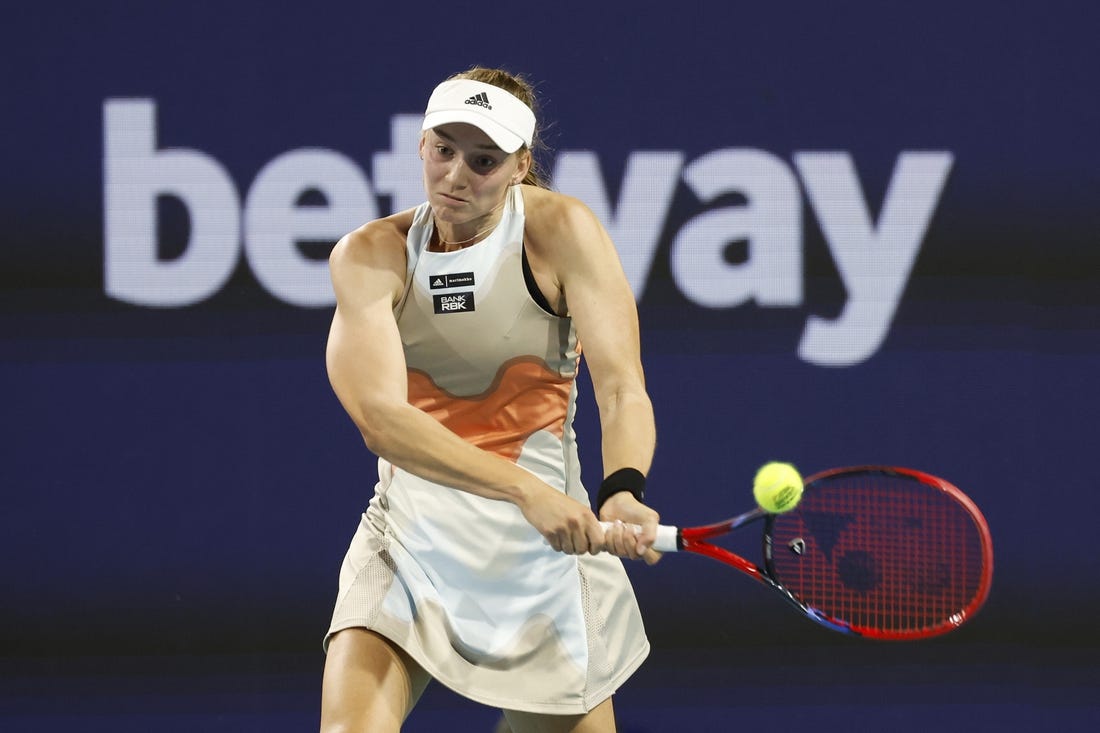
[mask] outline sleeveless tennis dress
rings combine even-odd
[[[554,551],[512,503],[486,499],[420,478],[379,459],[379,481],[341,568],[339,593],[329,634],[348,627],[368,627],[396,643],[439,681],[464,696],[487,705],[536,713],[573,714],[586,712],[610,696],[643,661],[649,649],[637,604],[620,559],[607,554],[571,556]],[[588,495],[582,485],[572,424],[576,394],[574,381],[581,351],[571,321],[548,313],[535,303],[525,282],[523,259],[524,214],[521,187],[511,187],[501,222],[487,239],[457,252],[428,252],[433,224],[428,204],[418,207],[408,236],[406,292],[395,310],[408,368],[409,401],[468,441],[530,470],[546,483],[588,504]]]

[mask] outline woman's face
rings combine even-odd
[[[453,122],[424,132],[420,142],[420,151],[424,161],[424,182],[429,201],[437,220],[455,224],[474,222],[495,210],[503,201],[509,186],[522,180],[529,166],[529,154],[525,151],[508,154],[499,149],[487,135],[474,125]]]

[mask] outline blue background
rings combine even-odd
[[[329,389],[322,357],[331,309],[286,306],[261,288],[243,262],[218,295],[186,308],[151,310],[113,300],[104,294],[103,103],[118,96],[156,99],[160,145],[202,150],[225,165],[242,196],[265,163],[289,149],[313,146],[341,151],[369,172],[372,153],[389,149],[390,115],[418,112],[437,81],[474,63],[519,69],[538,82],[554,150],[597,150],[613,199],[631,150],[681,150],[688,161],[720,148],[756,148],[790,162],[795,151],[848,151],[874,214],[902,150],[950,150],[955,159],[886,341],[867,361],[828,369],[799,360],[795,348],[808,315],[834,316],[845,294],[804,196],[806,300],[800,307],[702,310],[681,295],[669,272],[668,243],[700,207],[680,184],[640,303],[645,367],[661,434],[651,478],[651,502],[672,524],[704,522],[745,508],[752,469],[777,456],[811,471],[865,462],[907,465],[947,477],[978,501],[992,528],[998,560],[993,595],[976,621],[952,635],[922,644],[878,645],[842,639],[810,627],[748,581],[699,558],[669,558],[653,568],[630,567],[656,651],[616,700],[622,731],[719,730],[757,723],[812,724],[819,729],[1096,728],[1100,599],[1094,516],[1099,507],[1092,468],[1097,434],[1100,300],[1100,108],[1095,91],[1097,9],[1087,2],[763,3],[324,3],[41,3],[8,12],[0,31],[2,90],[0,381],[3,391],[0,542],[0,726],[5,730],[305,731],[316,727],[324,634],[341,558],[374,482],[374,462]],[[433,688],[407,730],[488,730],[494,714]],[[598,426],[590,400],[577,417],[588,484],[599,475]]]

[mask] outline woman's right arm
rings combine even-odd
[[[370,223],[343,238],[334,248],[329,261],[337,304],[328,340],[326,360],[331,385],[371,451],[396,466],[428,480],[491,499],[513,502],[555,549],[573,554],[602,550],[603,532],[589,508],[544,483],[518,465],[479,448],[456,435],[430,416],[408,403],[407,375],[403,349],[393,309],[404,291],[406,266],[405,243],[408,223],[404,214]]]

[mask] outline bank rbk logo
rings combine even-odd
[[[472,292],[461,292],[463,293],[441,294],[433,295],[434,307],[435,314],[444,314],[462,312],[471,312],[475,310],[474,301],[474,296]]]

